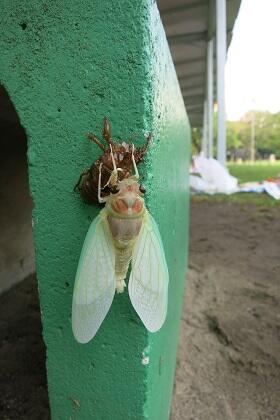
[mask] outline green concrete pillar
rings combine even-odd
[[[163,420],[169,417],[182,298],[186,272],[188,209],[188,194],[189,126],[181,94],[157,8],[154,0],[93,0],[43,1],[37,0],[8,2],[1,0],[0,81],[6,88],[15,106],[28,137],[28,154],[30,183],[34,206],[33,213],[37,271],[45,342],[47,347],[47,366],[50,403],[53,419],[86,419],[107,420],[142,419]],[[146,202],[160,229],[170,273],[168,319],[159,333],[151,334],[146,331],[131,305],[127,293],[116,295],[109,313],[96,336],[89,344],[81,345],[74,340],[71,329],[71,308],[74,279],[80,252],[89,225],[100,209],[84,204],[79,195],[73,192],[73,187],[82,170],[99,156],[99,149],[84,138],[87,130],[100,135],[104,115],[109,118],[115,138],[126,139],[132,136],[138,146],[144,143],[144,133],[152,131],[154,140],[146,161],[141,170],[147,191]]]

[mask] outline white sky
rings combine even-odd
[[[227,119],[232,120],[239,119],[245,112],[253,108],[259,110],[267,110],[271,112],[275,112],[280,111],[280,0],[242,0],[239,16],[236,21],[232,41],[228,53],[226,68],[226,97]]]

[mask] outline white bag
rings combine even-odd
[[[217,193],[231,194],[238,191],[238,180],[234,177],[230,175],[227,169],[219,163],[216,159],[212,158],[206,158],[200,155],[201,156],[194,156],[193,161],[193,171],[201,175],[202,180],[205,182],[205,189],[203,192],[212,194]]]

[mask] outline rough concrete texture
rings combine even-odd
[[[187,181],[189,126],[177,80],[156,6],[152,0],[93,1],[89,0],[61,2],[22,2],[17,0],[6,5],[2,13],[0,44],[2,55],[0,63],[1,81],[8,91],[27,133],[29,144],[28,153],[31,189],[35,205],[33,215],[37,266],[44,337],[47,349],[48,386],[53,419],[148,419],[168,418],[186,262],[188,206]],[[127,293],[115,297],[112,307],[94,340],[86,345],[80,345],[74,341],[71,330],[71,304],[74,278],[82,243],[89,225],[100,209],[83,204],[79,196],[73,192],[73,187],[82,170],[98,157],[97,147],[84,139],[84,134],[89,130],[99,135],[104,114],[110,119],[115,137],[122,139],[133,137],[136,144],[142,145],[146,131],[152,131],[155,139],[142,171],[147,189],[147,204],[159,225],[170,271],[170,296],[167,322],[159,333],[152,335],[146,331],[129,302]],[[149,365],[142,364],[142,356],[149,356]]]

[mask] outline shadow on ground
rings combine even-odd
[[[49,420],[49,414],[45,367],[45,349],[42,338],[41,331],[41,323],[36,280],[35,275],[31,275],[22,282],[0,297],[0,387],[1,391],[0,396],[0,418],[4,420],[16,420],[20,419],[29,420]]]

